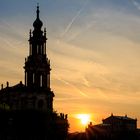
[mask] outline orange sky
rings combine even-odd
[[[74,118],[74,114],[83,113],[91,114],[93,117],[93,123],[101,123],[102,119],[109,116],[112,112],[116,115],[127,115],[133,118],[138,118],[138,125],[140,128],[140,45],[140,11],[139,9],[140,5],[139,1],[131,0],[126,1],[118,0],[109,1],[111,0],[70,0],[72,1],[63,0],[58,2],[50,0],[47,1],[43,0],[40,2],[41,18],[47,30],[47,35],[48,39],[47,46],[47,51],[48,57],[51,61],[51,87],[55,94],[54,103],[54,110],[68,114],[70,123],[70,131],[82,131],[80,124],[76,118]],[[9,81],[11,86],[22,80],[24,82],[24,72],[23,67],[24,63],[24,59],[28,54],[28,45],[29,29],[32,28],[32,24],[35,19],[35,8],[36,2],[27,0],[20,2],[17,0],[10,2],[6,0],[1,3],[0,8],[0,83],[6,85],[6,81]]]

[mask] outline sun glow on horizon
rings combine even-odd
[[[85,126],[86,124],[87,126],[90,121],[90,117],[91,118],[90,114],[77,114],[76,117],[77,118],[81,121],[81,124]]]

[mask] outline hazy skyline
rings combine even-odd
[[[140,76],[140,0],[52,0],[29,0],[16,0],[12,1],[8,0],[0,0],[1,3],[0,8],[0,84],[6,84],[6,81],[9,81],[11,85],[17,84],[20,80],[24,81],[24,71],[23,67],[24,63],[24,59],[28,54],[28,47],[29,29],[33,29],[32,24],[36,17],[36,5],[39,1],[40,9],[40,18],[43,22],[43,27],[46,27],[48,40],[47,45],[47,51],[48,57],[51,61],[51,87],[55,94],[54,105],[55,110],[69,114],[71,128],[73,131],[78,130],[78,127],[71,123],[75,121],[74,114],[83,113],[87,113],[92,114],[93,123],[99,123],[104,118],[113,113],[117,115],[127,115],[138,119],[138,126],[140,126]]]

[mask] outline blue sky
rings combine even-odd
[[[24,59],[28,54],[28,45],[29,29],[33,29],[32,24],[36,17],[36,5],[39,1],[40,9],[40,17],[47,29],[48,43],[47,53],[51,61],[52,72],[51,83],[56,96],[54,103],[55,109],[59,112],[64,112],[70,114],[71,119],[75,113],[89,113],[93,115],[93,119],[95,123],[99,123],[103,118],[108,116],[112,112],[117,115],[123,115],[127,114],[132,117],[137,117],[140,121],[140,81],[139,83],[140,75],[140,0],[39,0],[41,1],[33,0],[0,0],[0,74],[0,83],[6,83],[7,80],[13,85],[24,79],[24,72],[23,67],[24,63]],[[71,124],[73,130],[78,127]]]

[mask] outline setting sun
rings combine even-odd
[[[77,114],[77,118],[80,119],[82,125],[87,125],[90,121],[90,115],[88,114]]]

